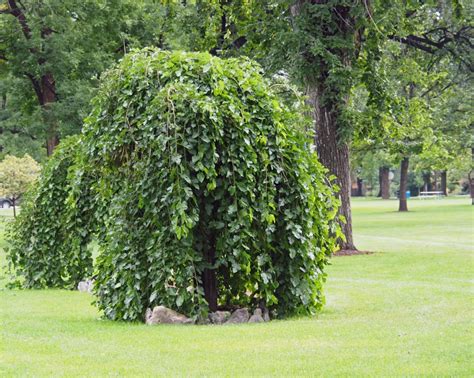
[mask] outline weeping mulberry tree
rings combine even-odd
[[[310,149],[310,137],[304,133],[304,117],[285,106],[272,91],[269,83],[262,77],[259,66],[247,59],[222,60],[204,53],[167,52],[154,49],[147,49],[127,55],[118,66],[107,73],[85,124],[77,150],[81,157],[75,169],[96,180],[90,188],[96,204],[94,217],[90,217],[99,247],[96,269],[95,292],[98,306],[108,318],[128,320],[142,319],[147,308],[157,305],[164,305],[191,316],[199,317],[219,308],[265,305],[280,316],[314,312],[323,304],[322,285],[325,277],[324,268],[334,247],[338,229],[334,220],[338,204],[325,177],[326,172]]]

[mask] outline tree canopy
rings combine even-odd
[[[162,304],[197,317],[220,306],[239,306],[263,304],[280,315],[313,312],[323,304],[322,287],[328,258],[334,250],[338,229],[335,219],[338,203],[325,176],[326,171],[307,147],[311,140],[304,130],[305,118],[291,111],[274,93],[269,82],[261,76],[259,66],[247,59],[222,60],[203,53],[166,52],[154,49],[145,49],[126,56],[118,66],[107,73],[86,123],[80,140],[52,158],[38,188],[52,184],[58,192],[56,198],[65,209],[52,222],[45,217],[35,218],[34,213],[46,211],[49,193],[37,191],[33,204],[21,211],[24,223],[10,241],[14,246],[13,261],[29,279],[29,286],[51,286],[49,281],[36,280],[38,267],[26,265],[23,251],[46,254],[52,263],[70,247],[70,239],[55,239],[47,249],[38,240],[50,238],[52,228],[69,238],[82,237],[81,229],[69,228],[67,233],[60,232],[74,218],[97,225],[85,229],[94,230],[99,247],[95,288],[98,304],[108,318],[131,320],[142,318],[147,307]],[[78,211],[80,201],[71,200],[71,194],[78,186],[77,177],[93,177],[94,215]],[[58,269],[51,283],[60,284],[62,277],[78,277],[71,273],[67,275]],[[38,234],[33,241],[25,231],[31,226]],[[68,161],[72,150],[79,151],[75,159]]]

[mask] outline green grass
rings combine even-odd
[[[384,376],[431,375],[436,376],[474,376],[473,287],[473,249],[474,213],[469,198],[434,200],[409,200],[410,213],[396,213],[396,201],[353,200],[355,236],[358,248],[378,252],[370,255],[333,258],[326,287],[327,305],[317,317],[250,325],[222,326],[149,326],[101,321],[88,294],[56,290],[34,291],[0,291],[1,350],[0,359],[0,376],[111,376],[195,375],[256,376],[333,375]]]

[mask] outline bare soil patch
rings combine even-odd
[[[366,251],[355,250],[346,249],[344,250],[340,250],[334,253],[334,256],[345,256],[362,255],[366,255],[375,253],[376,252]]]

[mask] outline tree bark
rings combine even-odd
[[[469,173],[469,184],[470,194],[472,205],[474,205],[474,176],[473,171],[472,169]],[[474,146],[472,149],[471,147],[472,160],[474,163]]]
[[[447,196],[447,171],[445,170],[443,171],[441,171],[441,190],[444,196]]]
[[[208,304],[210,312],[214,312],[217,311],[217,285],[216,270],[212,268],[206,268],[203,273],[203,284],[204,288],[205,298]],[[212,245],[206,252],[206,259],[209,264],[213,265],[215,262],[215,245]]]
[[[381,198],[385,200],[386,200],[390,198],[390,182],[389,175],[390,171],[389,167],[380,167],[379,170],[380,193]]]
[[[340,222],[341,229],[345,240],[340,240],[338,246],[342,249],[356,250],[353,239],[350,197],[351,188],[348,141],[343,137],[341,117],[342,109],[346,106],[350,90],[350,85],[342,86],[334,81],[332,70],[334,64],[331,59],[322,58],[320,53],[312,54],[310,46],[305,46],[301,53],[306,62],[306,67],[301,69],[303,74],[316,131],[315,142],[320,161],[335,178],[340,190],[339,195],[342,202],[338,212],[345,220]],[[306,33],[313,33],[312,29],[316,28],[323,37],[333,40],[344,40],[346,44],[339,42],[340,47],[331,47],[331,54],[339,59],[341,64],[349,68],[357,57],[361,43],[362,29],[357,23],[354,15],[351,11],[351,5],[342,2],[338,5],[333,4],[327,0],[295,0],[290,10],[293,17],[298,17],[304,12],[305,21],[300,24],[296,22],[294,28],[303,28]],[[327,8],[330,19],[326,28],[322,18],[312,14],[311,7]]]
[[[358,177],[356,178],[357,182],[357,191],[356,196],[361,197],[365,196],[364,195],[363,184],[363,179],[362,179]]]
[[[56,121],[52,112],[51,106],[57,99],[55,83],[54,77],[51,73],[47,73],[41,77],[39,88],[41,89],[37,92],[38,100],[42,108],[43,113],[46,125],[49,125],[47,132],[47,138],[46,143],[47,155],[51,156],[55,148],[59,143],[59,137],[57,132]]]
[[[319,158],[322,164],[328,169],[330,173],[336,177],[336,182],[340,188],[339,194],[341,201],[341,205],[339,209],[339,215],[343,216],[346,221],[340,222],[341,228],[346,240],[339,241],[339,247],[343,249],[356,250],[353,239],[350,194],[351,187],[350,182],[349,147],[347,143],[340,138],[338,131],[338,126],[336,116],[336,112],[331,108],[331,104],[323,104],[320,100],[322,96],[322,90],[319,86],[315,85],[308,88],[308,95],[316,130],[315,142]]]
[[[205,235],[204,242],[202,246],[202,252],[204,260],[208,265],[208,267],[204,269],[201,275],[202,283],[204,291],[204,295],[210,311],[213,312],[217,311],[218,294],[217,289],[217,279],[216,270],[214,267],[216,260],[216,236],[213,230],[210,230],[208,226],[210,221],[214,216],[214,210],[209,215],[206,210],[205,202],[202,192],[201,194],[202,198],[199,204],[200,211],[199,232],[201,235]]]
[[[408,211],[406,193],[407,189],[408,177],[409,157],[404,157],[401,163],[400,183],[399,198],[399,212]]]
[[[431,174],[431,172],[425,172],[424,174],[423,172],[424,190],[425,191],[432,191]]]

